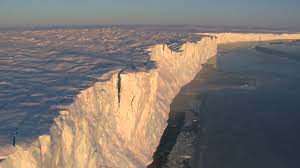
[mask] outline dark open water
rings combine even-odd
[[[191,167],[210,168],[300,168],[300,162],[300,64],[300,43],[296,41],[286,43],[250,44],[239,47],[229,46],[221,48],[218,56],[216,68],[210,67],[199,73],[195,80],[183,88],[181,92],[176,98],[171,106],[171,116],[176,114],[179,109],[191,109],[196,110],[199,123],[194,129],[198,129],[195,133],[195,144],[193,147],[192,158],[190,162]],[[168,160],[168,152],[166,150],[172,150],[172,147],[165,148],[163,144],[167,144],[168,140],[163,138],[162,143],[159,149],[167,149],[160,154],[165,160],[154,167],[162,167],[173,160]],[[171,139],[169,135],[169,139],[174,143],[179,133],[175,133]],[[202,108],[195,108],[195,104],[201,104]],[[182,130],[180,126],[178,130]]]

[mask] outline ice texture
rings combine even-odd
[[[149,48],[150,62],[155,62],[154,66],[148,67],[148,63],[142,68],[119,69],[112,72],[110,77],[96,82],[91,86],[81,91],[70,105],[65,109],[60,111],[60,115],[54,118],[49,133],[40,136],[28,147],[17,144],[15,151],[0,163],[0,168],[26,167],[35,168],[46,167],[44,168],[60,167],[64,168],[81,167],[146,167],[152,160],[152,156],[160,140],[160,138],[166,126],[170,109],[170,105],[173,99],[177,94],[182,86],[190,82],[201,69],[203,64],[210,58],[216,55],[217,48],[215,37],[204,37],[198,41],[193,43],[189,42],[182,45],[177,52],[171,49],[166,45],[156,45]]]
[[[0,143],[0,147],[8,144],[12,146],[13,138],[17,131],[17,136],[16,140],[17,144],[29,143],[39,135],[46,133],[60,110],[65,106],[73,102],[75,97],[81,91],[98,81],[102,74],[115,69],[128,69],[145,68],[149,61],[149,55],[147,49],[156,44],[166,43],[175,50],[182,44],[188,41],[192,41],[199,40],[199,36],[187,33],[173,32],[155,32],[113,27],[108,28],[90,29],[71,29],[49,30],[21,31],[0,32]]]

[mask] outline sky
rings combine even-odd
[[[89,25],[122,24],[162,24],[166,25],[181,24],[206,25],[225,26],[246,26],[269,27],[275,27],[300,28],[300,0],[0,0],[0,27],[46,26],[61,25]]]

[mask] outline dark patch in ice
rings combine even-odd
[[[132,107],[133,103],[133,102],[136,96],[134,96],[131,101],[131,109],[133,106]]]
[[[121,91],[121,81],[122,83],[121,79],[121,75],[124,70],[120,70],[118,74],[118,80],[117,84],[118,94],[118,102],[120,105]]]

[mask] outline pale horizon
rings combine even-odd
[[[272,0],[252,0],[252,2],[232,0],[226,1],[226,5],[222,0],[215,0],[208,2],[201,0],[191,0],[181,1],[177,0],[169,1],[163,1],[155,0],[148,2],[142,2],[137,0],[133,0],[126,2],[119,0],[115,0],[110,2],[102,0],[74,1],[63,0],[43,1],[32,0],[24,1],[15,0],[11,1],[5,0],[0,1],[0,28],[15,27],[53,26],[61,26],[96,25],[142,25],[146,24],[153,25],[202,25],[221,26],[244,27],[257,27],[280,28],[300,30],[300,11],[297,9],[300,5],[300,1],[290,0],[286,1]]]

